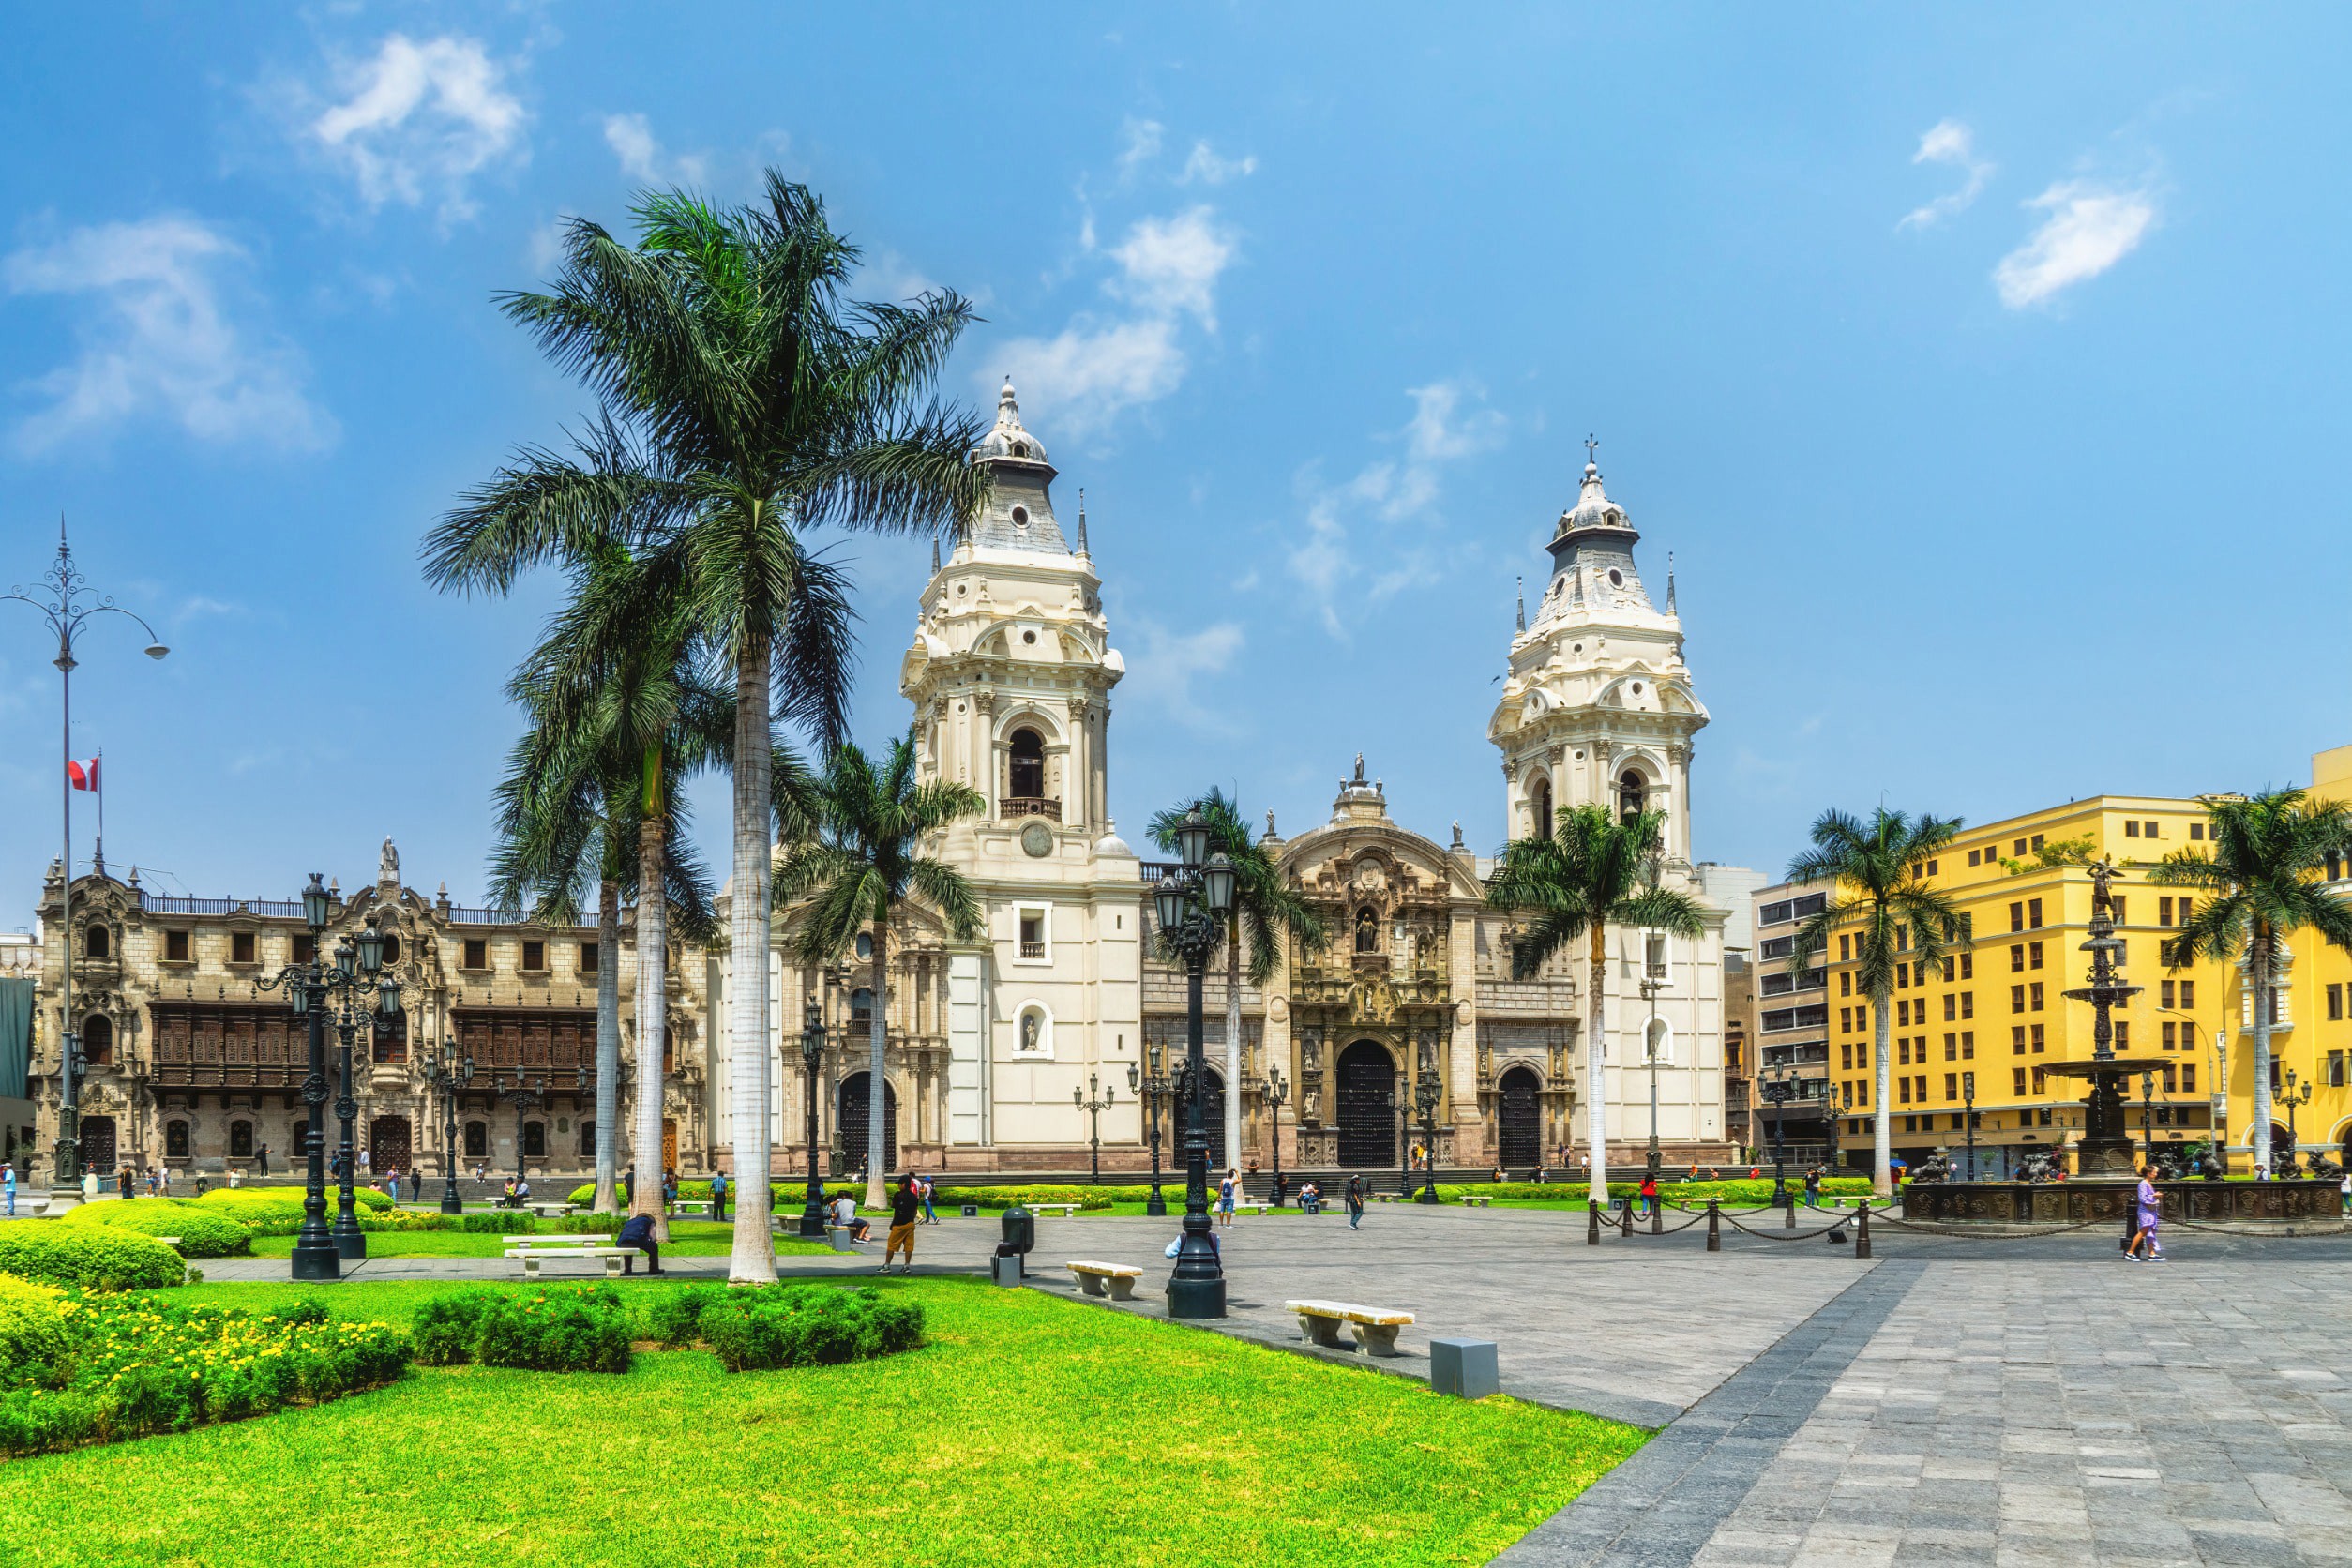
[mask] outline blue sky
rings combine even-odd
[[[139,658],[135,627],[94,634],[76,685],[75,750],[107,752],[109,857],[204,895],[288,896],[310,867],[362,881],[388,832],[415,884],[479,896],[490,788],[516,727],[501,685],[549,605],[549,583],[489,604],[429,594],[415,565],[423,530],[517,443],[553,439],[585,404],[490,308],[491,293],[537,281],[561,215],[621,222],[632,188],[676,180],[740,198],[768,164],[812,184],[867,253],[870,294],[954,285],[983,311],[947,388],[982,405],[1010,370],[1072,510],[1081,484],[1126,681],[1114,698],[1112,807],[1132,835],[1158,805],[1216,781],[1295,831],[1319,820],[1359,748],[1407,824],[1489,847],[1502,835],[1501,776],[1484,732],[1510,634],[1513,589],[1573,493],[1588,430],[1656,580],[1674,551],[1691,663],[1713,718],[1696,753],[1699,854],[1777,869],[1822,806],[1926,807],[1980,822],[2093,792],[2191,792],[2305,778],[2311,750],[2352,739],[2344,677],[2347,215],[2347,15],[2334,8],[1473,8],[1329,5],[1218,9],[777,8],[16,7],[0,24],[16,83],[0,107],[0,580],[36,576],[67,513],[83,567],[174,645],[163,666]],[[29,612],[0,611],[0,882],[25,911],[55,845],[56,681]],[[848,539],[866,618],[858,725],[875,742],[906,721],[894,684],[928,550],[919,540]],[[720,844],[724,796],[704,789],[701,831]]]

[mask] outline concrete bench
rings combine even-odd
[[[1485,1207],[1491,1206],[1492,1199],[1491,1196],[1474,1195],[1459,1195],[1458,1201],[1466,1207]]]
[[[534,1214],[541,1219],[550,1219],[564,1217],[571,1212],[571,1205],[567,1203],[534,1203],[529,1206]]]
[[[503,1245],[520,1250],[536,1247],[562,1246],[577,1247],[611,1244],[611,1233],[592,1233],[574,1235],[551,1235],[538,1234],[501,1237]]]
[[[183,1239],[175,1234],[171,1236],[158,1236],[154,1239],[164,1244],[177,1247]]]
[[[535,1248],[514,1248],[506,1250],[504,1255],[507,1259],[521,1259],[526,1278],[539,1278],[542,1260],[552,1258],[589,1258],[602,1259],[607,1278],[618,1278],[629,1272],[630,1261],[638,1256],[636,1249],[603,1246],[558,1247],[549,1246]]]
[[[1076,1276],[1083,1293],[1094,1297],[1108,1296],[1116,1301],[1132,1301],[1135,1282],[1142,1277],[1142,1270],[1138,1267],[1095,1261],[1073,1260],[1064,1265]]]
[[[1247,1212],[1261,1217],[1271,1211],[1274,1206],[1270,1202],[1259,1201],[1236,1202],[1236,1212]]]
[[[1288,1301],[1284,1306],[1299,1315],[1303,1334],[1312,1343],[1325,1348],[1347,1349],[1348,1345],[1338,1337],[1341,1324],[1349,1325],[1357,1346],[1370,1356],[1394,1357],[1401,1353],[1395,1349],[1398,1330],[1414,1322],[1413,1313],[1329,1301]]]
[[[1041,1214],[1048,1211],[1057,1212],[1065,1218],[1080,1211],[1083,1205],[1077,1203],[1038,1203],[1026,1205],[1033,1213]]]

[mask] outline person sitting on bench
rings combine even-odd
[[[648,1273],[654,1276],[664,1274],[659,1262],[658,1245],[654,1237],[655,1219],[649,1214],[636,1214],[622,1225],[615,1237],[615,1244],[620,1247],[634,1248],[645,1254],[649,1261]],[[625,1273],[633,1273],[633,1259],[625,1261]]]
[[[848,1229],[851,1241],[863,1242],[870,1239],[870,1222],[857,1214],[855,1201],[844,1191],[834,1202],[832,1220],[835,1225]]]

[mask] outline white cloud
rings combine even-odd
[[[1116,159],[1122,183],[1133,178],[1139,166],[1156,157],[1163,144],[1164,127],[1156,121],[1128,117],[1123,127],[1123,145]]]
[[[78,324],[81,352],[75,360],[24,384],[49,403],[17,426],[15,441],[25,451],[46,451],[72,435],[111,427],[135,416],[159,414],[200,440],[295,448],[321,447],[335,439],[336,423],[304,393],[305,366],[295,350],[238,323],[223,295],[247,257],[242,248],[192,217],[167,215],[143,220],[80,228],[51,243],[25,247],[9,255],[0,268],[10,294],[89,296],[92,307]]]
[[[706,160],[699,155],[667,155],[652,132],[648,117],[640,112],[608,116],[603,123],[604,138],[618,158],[624,175],[644,186],[700,186],[706,176]]]
[[[1975,158],[1970,128],[1963,123],[1949,118],[1939,122],[1923,134],[1912,163],[1943,163],[1964,170],[1967,177],[1961,188],[1939,197],[1911,211],[1897,224],[1898,229],[1929,226],[1968,207],[1980,194],[1994,172],[1994,164]]]
[[[1168,219],[1147,218],[1134,224],[1124,240],[1108,253],[1120,264],[1123,276],[1108,285],[1115,294],[1148,311],[1163,314],[1182,310],[1194,314],[1210,331],[1215,327],[1214,295],[1216,281],[1234,256],[1233,240],[1215,223],[1213,208],[1198,206]]]
[[[1026,415],[1035,424],[1040,417],[1077,435],[1101,430],[1123,410],[1158,400],[1180,385],[1187,360],[1177,339],[1177,323],[1168,316],[1104,324],[1083,314],[1052,339],[1021,338],[997,346],[995,368],[979,378],[993,386],[996,374],[1009,375],[1020,391]]]
[[[1422,544],[1400,546],[1385,537],[1377,550],[1366,550],[1357,536],[1357,523],[1392,524],[1430,519],[1440,505],[1443,465],[1491,448],[1502,441],[1507,424],[1500,414],[1483,406],[1484,391],[1469,382],[1440,382],[1409,390],[1414,413],[1395,436],[1404,443],[1404,457],[1373,461],[1336,487],[1322,484],[1312,466],[1301,475],[1301,490],[1306,503],[1304,537],[1288,553],[1287,564],[1293,578],[1307,590],[1329,634],[1343,641],[1349,636],[1342,604],[1375,604],[1442,569]],[[1363,563],[1369,556],[1379,559],[1386,569],[1369,574]]]
[[[906,303],[924,294],[937,292],[942,286],[895,250],[887,249],[869,256],[854,278],[851,292],[857,299],[892,303]]]
[[[2050,214],[2028,240],[1999,262],[1993,274],[2002,303],[2013,310],[2046,301],[2063,289],[2103,273],[2137,247],[2158,217],[2152,195],[2145,189],[2125,190],[2078,180],[2057,182],[2024,205]]]
[[[1255,172],[1257,161],[1254,156],[1246,155],[1235,160],[1220,158],[1205,140],[1196,142],[1176,181],[1180,186],[1198,182],[1212,185],[1221,184],[1232,178],[1247,176]]]
[[[465,190],[470,177],[496,161],[527,154],[521,141],[528,116],[520,100],[504,87],[504,71],[477,39],[451,35],[418,41],[396,32],[385,38],[373,58],[339,65],[335,74],[342,99],[315,116],[307,128],[319,148],[353,177],[363,200],[372,208],[393,202],[415,207],[433,198],[444,220],[469,216],[474,209]]]
[[[1246,643],[1244,629],[1233,622],[1219,622],[1190,633],[1174,633],[1143,616],[1125,617],[1128,633],[1138,641],[1138,652],[1122,684],[1123,695],[1158,709],[1195,731],[1222,735],[1238,733],[1237,727],[1228,718],[1203,706],[1192,690],[1195,679],[1225,672]]]

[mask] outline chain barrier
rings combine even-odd
[[[2034,1238],[2065,1233],[2096,1226],[2114,1227],[2120,1216],[2095,1218],[2061,1226],[1991,1233],[1987,1233],[1966,1228],[1944,1227],[1893,1218],[1884,1213],[1874,1211],[1874,1216],[1879,1224],[1920,1233],[1975,1240],[1998,1241]]]
[[[1776,1241],[1795,1241],[1807,1240],[1852,1228],[1859,1223],[1855,1215],[1848,1215],[1814,1230],[1799,1231],[1761,1229],[1744,1225],[1726,1214],[1724,1218],[1732,1228],[1751,1236]],[[1884,1216],[1874,1211],[1874,1217],[1884,1223]]]

